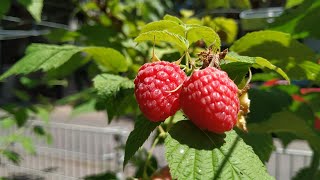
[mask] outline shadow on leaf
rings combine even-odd
[[[170,135],[181,144],[184,144],[191,148],[193,148],[199,150],[211,150],[215,148],[220,148],[225,142],[224,138],[226,137],[226,134],[218,134],[199,129],[199,128],[194,125],[191,121],[187,120],[183,120],[178,122],[173,126],[169,132]]]

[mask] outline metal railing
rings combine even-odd
[[[0,176],[11,176],[18,173],[32,174],[47,179],[77,179],[89,175],[109,171],[122,173],[122,168],[123,150],[119,147],[124,144],[126,138],[129,132],[123,128],[117,127],[96,127],[70,124],[60,123],[51,123],[47,125],[40,121],[33,121],[32,125],[39,125],[46,126],[53,137],[53,144],[48,144],[38,138],[33,138],[36,148],[37,155],[26,154],[18,144],[11,147],[15,151],[20,153],[23,158],[20,165],[17,166],[7,161],[2,161],[4,165],[0,169]],[[33,136],[30,132],[26,132],[26,136]]]
[[[40,121],[32,121],[32,125],[39,125],[47,127],[53,138],[53,143],[49,145],[38,138],[34,138],[36,147],[37,155],[31,155],[24,152],[19,145],[15,145],[11,148],[20,153],[23,158],[19,166],[13,164],[7,161],[1,161],[5,164],[0,167],[0,176],[25,175],[30,175],[38,177],[34,179],[57,180],[72,180],[81,178],[85,176],[99,173],[107,171],[117,172],[120,176],[125,177],[129,173],[122,170],[123,154],[123,150],[119,148],[125,141],[130,132],[122,127],[97,127],[82,125],[59,123],[51,123],[48,125]],[[292,178],[298,170],[309,165],[311,160],[312,152],[308,150],[284,149],[278,147],[273,153],[267,165],[269,173],[277,179],[288,180]],[[27,131],[26,135],[32,137],[31,133]],[[165,161],[159,165],[164,165]]]

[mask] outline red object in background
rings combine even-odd
[[[264,84],[263,85],[268,87],[272,86],[281,85],[288,85],[289,84],[288,81],[284,80],[275,79],[271,79],[271,80],[264,82]]]
[[[314,127],[316,130],[320,130],[320,117],[316,116],[315,119],[314,123]]]
[[[166,166],[164,167],[157,172],[153,175],[152,174],[151,180],[172,180],[171,173],[170,175],[170,170],[168,166]]]
[[[320,93],[320,88],[301,88],[300,90],[301,94],[306,94],[316,92]]]
[[[291,95],[291,96],[294,101],[301,102],[307,102],[302,96],[295,94]]]

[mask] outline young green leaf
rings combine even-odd
[[[144,143],[148,138],[151,132],[159,125],[160,125],[160,122],[152,122],[142,116],[140,116],[135,120],[135,124],[134,129],[130,134],[126,142],[125,150],[125,154],[123,166],[123,168],[134,155],[137,151]]]
[[[148,32],[151,31],[162,31],[166,30],[172,33],[177,34],[183,37],[184,37],[185,33],[185,28],[176,22],[168,20],[159,20],[161,21],[152,22],[142,27],[141,32],[142,33]]]
[[[172,21],[182,25],[184,25],[184,23],[178,18],[174,16],[168,15],[169,14],[165,15],[163,19],[166,20]]]
[[[238,53],[241,55],[245,55],[255,57],[260,57],[264,58],[268,60],[273,64],[284,70],[288,76],[294,79],[304,79],[308,78],[311,80],[320,80],[319,76],[315,76],[319,73],[319,68],[313,69],[314,76],[309,77],[306,71],[308,71],[304,66],[300,66],[301,63],[307,62],[312,65],[318,67],[319,65],[315,63],[316,58],[315,54],[311,49],[295,40],[288,34],[280,32],[267,30],[265,31],[261,31],[250,33],[246,35],[238,40],[231,46],[230,50]]]
[[[22,4],[22,5],[26,7],[26,8],[32,16],[37,22],[40,22],[41,20],[41,16],[43,5],[43,0],[18,0],[18,2]]]
[[[233,131],[228,132],[224,134],[216,134],[201,130],[194,125],[189,121],[180,121],[171,128],[165,140],[166,158],[169,164],[171,174],[174,179],[255,179],[273,179],[267,172],[265,166],[260,160],[257,155],[255,155],[251,147],[245,144],[241,138]]]
[[[155,40],[156,42],[161,41],[172,43],[177,46],[178,49],[182,51],[186,51],[187,50],[189,46],[189,42],[183,37],[177,34],[172,33],[168,31],[164,30],[165,31],[150,31],[143,33],[142,33],[137,37],[135,39],[136,42],[151,41],[153,42]]]
[[[220,49],[221,43],[220,39],[217,33],[211,28],[205,26],[197,25],[188,25],[187,28],[186,37],[190,44],[191,44],[200,40],[203,40],[206,44],[207,46],[211,46],[215,48],[216,49]]]

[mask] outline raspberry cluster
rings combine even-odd
[[[179,109],[182,109],[186,116],[197,126],[202,129],[208,130],[217,133],[223,133],[232,129],[237,122],[238,114],[240,107],[238,95],[238,88],[228,76],[226,72],[213,67],[207,67],[201,70],[195,70],[190,77],[187,77],[185,73],[181,70],[179,66],[173,63],[162,61],[150,63],[144,64],[140,69],[137,76],[134,81],[135,85],[135,95],[140,108],[143,114],[149,119],[154,122],[163,121],[170,116],[174,115]]]

